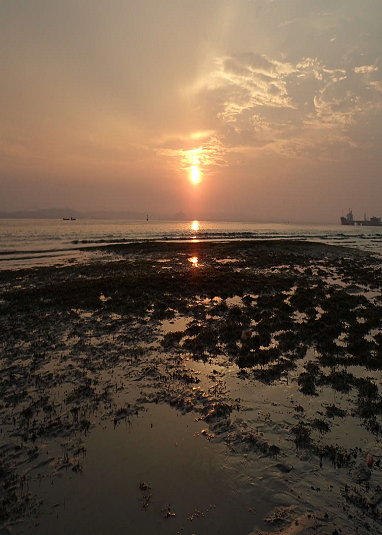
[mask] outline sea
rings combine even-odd
[[[90,258],[94,248],[109,244],[126,244],[135,242],[170,241],[196,241],[261,240],[290,239],[340,245],[355,248],[382,255],[382,227],[370,227],[354,226],[277,223],[265,223],[210,221],[161,221],[123,220],[70,220],[0,219],[0,270],[18,269],[50,265],[63,265]]]

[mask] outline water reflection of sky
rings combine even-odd
[[[301,225],[270,223],[200,221],[196,220],[191,221],[89,220],[64,221],[60,220],[26,220],[0,219],[0,270],[46,265],[65,264],[69,261],[82,261],[85,254],[84,248],[112,244],[122,244],[140,241],[171,240],[197,242],[201,240],[222,241],[256,239],[281,239],[304,240],[354,247],[382,255],[382,227],[359,227],[335,225]],[[98,262],[100,252],[89,251],[89,261],[94,258]]]

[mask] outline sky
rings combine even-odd
[[[190,218],[249,219],[255,221],[337,222],[351,208],[356,218],[382,215],[382,0],[0,0],[0,210],[8,211],[54,207],[81,210],[131,210],[157,214],[173,214],[181,210]]]

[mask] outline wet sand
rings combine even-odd
[[[0,272],[0,424],[1,533],[169,533],[196,534],[323,533],[380,533],[382,526],[382,493],[381,442],[382,407],[381,260],[356,250],[313,243],[284,241],[245,242],[219,243],[153,243],[106,247],[95,250],[92,263]],[[373,454],[373,465],[368,468],[365,456]]]

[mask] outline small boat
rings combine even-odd
[[[72,217],[70,219],[73,221],[77,219]]]
[[[63,220],[65,221],[69,220],[69,218],[65,218],[64,216]]]

